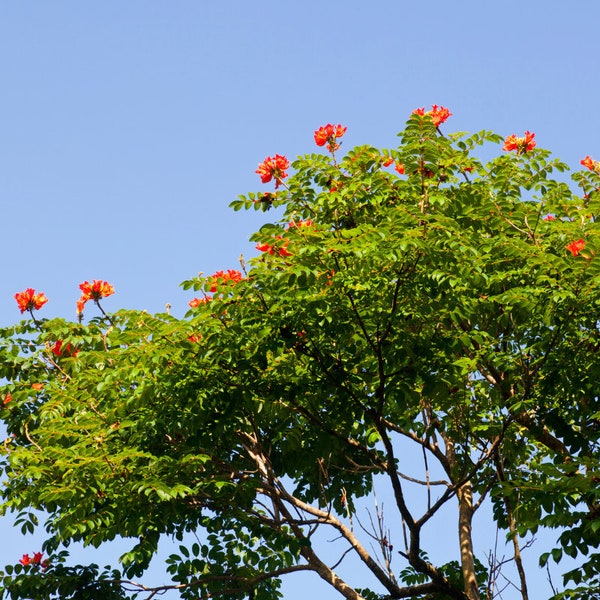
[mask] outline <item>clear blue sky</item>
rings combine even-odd
[[[254,254],[247,238],[261,223],[262,213],[233,213],[227,206],[239,194],[262,188],[255,169],[265,156],[280,153],[290,157],[315,150],[311,132],[326,122],[346,124],[345,148],[364,143],[391,148],[407,116],[415,107],[442,104],[453,112],[445,131],[492,129],[504,135],[533,130],[538,141],[576,168],[586,153],[600,159],[599,1],[587,0],[570,3],[554,0],[426,2],[336,0],[203,2],[199,0],[105,0],[101,2],[31,0],[0,3],[0,187],[3,258],[0,268],[0,326],[9,325],[21,318],[12,295],[28,286],[44,291],[50,300],[40,315],[74,317],[79,283],[85,279],[105,279],[114,284],[117,293],[103,304],[110,311],[124,306],[161,312],[168,301],[177,315],[184,312],[191,295],[177,287],[182,280],[219,269],[236,268],[239,254]],[[13,553],[35,549],[1,526],[0,564],[12,559]]]

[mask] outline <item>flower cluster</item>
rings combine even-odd
[[[578,256],[581,251],[585,246],[585,242],[584,240],[580,238],[579,240],[571,242],[570,244],[566,245],[566,250],[570,251],[573,256]]]
[[[63,346],[63,340],[57,340],[51,350],[52,354],[53,354],[57,357],[71,357],[75,358],[80,350],[72,347],[70,343],[64,344]]]
[[[213,299],[209,296],[204,296],[206,297],[200,298],[196,297],[189,301],[188,305],[189,304],[190,308],[198,308],[200,305],[208,303],[208,302]]]
[[[585,158],[580,161],[581,165],[589,169],[590,170],[600,174],[600,161],[593,160],[591,156],[587,155]]]
[[[536,146],[536,142],[534,140],[535,134],[528,131],[526,131],[524,137],[518,137],[514,134],[506,137],[502,149],[505,151],[515,151],[519,154],[522,154],[532,150]]]
[[[218,285],[221,285],[231,283],[235,284],[242,280],[243,276],[241,272],[237,270],[230,270],[225,271],[218,271],[214,273],[214,274],[207,278],[207,281],[210,285],[210,292],[216,292]]]
[[[28,554],[24,554],[19,561],[23,566],[35,565],[39,565],[44,569],[48,567],[49,561],[47,560],[42,560],[43,556],[43,552],[35,552],[31,558]]]
[[[205,282],[209,287],[210,292],[216,292],[218,286],[230,284],[235,284],[242,280],[243,276],[241,271],[231,269],[226,271],[221,270],[216,272],[210,276],[206,278]],[[201,305],[206,304],[213,300],[212,296],[206,294],[202,297],[195,297],[188,302],[189,307],[193,309],[199,308]]]
[[[293,254],[287,250],[288,243],[290,242],[286,241],[278,247],[274,245],[267,243],[260,243],[256,245],[256,249],[267,254],[272,255],[277,254],[281,257],[287,257]],[[280,235],[275,237],[276,240],[281,240],[282,236]]]
[[[97,280],[93,280],[92,283],[85,281],[79,285],[82,294],[80,298],[77,302],[77,313],[81,314],[86,303],[90,300],[98,301],[102,298],[107,297],[114,294],[114,287],[106,281]]]
[[[313,227],[314,225],[313,221],[310,219],[304,220],[300,219],[297,221],[293,220],[289,222],[286,228],[286,230],[293,229],[291,228]]]
[[[446,121],[452,114],[448,108],[434,104],[433,104],[430,111],[425,111],[424,107],[418,108],[414,110],[412,114],[423,116],[430,116],[435,126],[437,127]]]
[[[269,156],[260,164],[255,172],[260,175],[262,183],[267,183],[274,179],[275,179],[275,188],[277,189],[282,182],[288,175],[286,171],[290,166],[288,159],[284,156],[277,154],[273,157]]]
[[[36,293],[35,289],[31,288],[27,288],[26,290],[15,294],[15,300],[16,300],[21,313],[23,313],[27,310],[31,311],[34,310],[39,310],[48,300],[44,293]]]
[[[390,157],[386,157],[383,161],[382,164],[385,168],[386,167],[390,166],[393,162],[394,166],[394,169],[400,174],[404,174],[405,170],[405,168],[403,164],[399,162],[395,161]]]
[[[272,244],[267,242],[260,243],[255,246],[258,251],[272,255],[277,255],[281,257],[287,257],[292,256],[292,253],[288,250],[289,240],[285,240],[281,243],[276,243]],[[314,224],[312,220],[309,219],[305,220],[300,219],[298,220],[291,220],[286,227],[286,231],[296,228],[313,228]],[[284,239],[282,235],[278,235],[273,238],[278,242]]]
[[[347,128],[339,124],[337,125],[328,124],[321,127],[314,132],[314,139],[317,146],[321,147],[327,145],[327,149],[332,153],[339,149],[341,144],[336,141],[345,134]]]

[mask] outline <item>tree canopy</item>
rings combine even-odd
[[[525,538],[542,527],[556,529],[555,547],[539,548],[541,565],[566,555],[580,559],[554,597],[592,598],[600,585],[600,405],[600,270],[598,225],[600,163],[587,156],[569,184],[563,174],[568,167],[536,144],[532,133],[504,138],[491,132],[446,134],[440,129],[451,113],[436,105],[412,113],[393,150],[361,145],[340,155],[345,126],[328,124],[314,132],[320,152],[289,160],[281,154],[266,158],[256,172],[272,190],[251,193],[232,202],[234,210],[253,209],[274,217],[251,237],[260,254],[236,267],[182,283],[197,294],[184,318],[127,309],[105,314],[100,301],[116,290],[106,281],[83,282],[77,322],[39,317],[47,297],[33,288],[16,295],[18,306],[29,318],[0,332],[2,418],[9,433],[2,450],[2,511],[15,513],[24,533],[43,527],[47,538],[39,552],[3,569],[1,582],[5,598],[151,598],[170,588],[184,598],[277,598],[282,578],[300,570],[314,572],[347,599],[474,599],[500,597],[500,558],[476,554],[473,544],[473,515],[488,502],[492,507],[489,529],[506,536],[515,568],[513,584],[528,599],[527,574],[520,556]],[[134,539],[118,566],[76,565],[68,561],[68,544],[79,541],[97,547],[120,537]],[[166,565],[173,582],[156,589],[139,583],[164,534],[182,542]],[[456,552],[447,562],[437,563],[423,543],[423,532],[443,526],[457,532]],[[340,567],[354,559],[363,569],[342,577]],[[386,497],[386,509],[369,499],[376,489]],[[335,551],[323,550],[322,537],[336,540]],[[83,310],[101,311],[86,321]],[[484,163],[478,156],[492,152],[494,158]]]

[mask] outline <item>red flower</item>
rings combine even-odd
[[[321,127],[314,132],[314,139],[317,145],[321,147],[327,144],[328,150],[332,153],[339,149],[340,145],[337,141],[340,138],[345,134],[347,128],[339,124],[337,125],[328,124]]]
[[[260,164],[255,172],[260,175],[262,183],[269,183],[274,177],[275,181],[275,188],[277,189],[282,182],[282,180],[289,175],[285,172],[290,166],[288,159],[284,156],[276,154],[275,157],[266,157],[264,161]]]
[[[591,158],[588,154],[585,158],[580,161],[581,165],[582,165],[592,171],[599,172],[600,172],[600,161],[597,161]]]
[[[427,115],[430,116],[433,122],[436,127],[445,122],[452,114],[448,108],[434,104],[431,110],[426,112],[424,107],[418,108],[413,110],[412,114],[423,116]]]
[[[287,250],[287,247],[288,243],[286,242],[283,246],[278,249],[278,253],[280,257],[287,257],[292,256],[292,253]]]
[[[536,147],[536,142],[534,140],[535,134],[528,131],[526,131],[524,137],[518,137],[514,134],[506,137],[503,148],[504,151],[510,151],[515,150],[518,154],[522,154],[531,150]]]
[[[202,339],[202,335],[200,334],[193,334],[187,337],[188,341],[192,342],[193,343],[198,343]]]
[[[256,245],[256,249],[260,251],[261,252],[265,252],[271,255],[274,253],[274,249],[272,245],[267,243],[260,243]]]
[[[206,297],[200,298],[196,297],[189,301],[188,305],[192,308],[196,308],[200,306],[202,304],[208,303],[212,298],[208,296],[204,296]]]
[[[262,252],[268,253],[270,255],[277,254],[282,257],[290,256],[293,254],[287,250],[287,246],[289,242],[286,241],[281,247],[277,248],[273,245],[266,243],[260,243],[256,245],[256,249]],[[277,241],[283,238],[280,236],[276,236]]]
[[[63,340],[57,340],[54,345],[51,351],[54,355],[58,357],[69,356],[75,358],[79,351],[78,349],[73,349],[70,343],[67,343],[63,349]]]
[[[242,272],[235,270],[229,270],[226,272],[222,271],[218,271],[208,278],[207,280],[211,285],[210,291],[215,292],[217,288],[217,285],[227,284],[231,282],[235,284],[243,279]]]
[[[439,106],[435,105],[432,105],[432,109],[429,114],[430,114],[434,124],[436,127],[445,122],[452,114],[447,107]]]
[[[82,294],[77,303],[77,312],[78,314],[82,313],[85,303],[90,300],[98,301],[100,299],[114,294],[114,287],[106,281],[97,280],[93,280],[92,283],[85,281],[79,285]]]
[[[29,288],[24,291],[16,293],[14,297],[17,303],[21,313],[23,313],[27,310],[31,311],[34,310],[39,310],[48,300],[44,293],[40,293],[36,294],[35,289]]]
[[[300,219],[297,221],[293,221],[293,220],[288,223],[287,229],[290,229],[296,227],[300,228],[301,227],[311,227],[314,225],[313,221],[309,219],[305,220]]]
[[[585,246],[585,242],[584,240],[580,238],[579,240],[571,242],[571,243],[566,246],[566,249],[570,251],[571,252],[573,256],[578,256],[581,251],[584,247]]]
[[[388,167],[389,166],[393,163],[394,165],[394,169],[400,174],[404,174],[405,170],[405,168],[403,164],[394,160],[393,158],[389,157],[385,157],[382,162],[382,166],[384,167]]]
[[[34,565],[40,565],[43,569],[47,568],[49,562],[48,560],[42,561],[43,556],[43,552],[35,552],[31,558],[28,554],[24,554],[19,561],[23,566]]]
[[[547,214],[543,219],[543,221],[555,221],[555,216],[550,214]]]
[[[510,151],[515,150],[519,151],[519,140],[523,140],[525,138],[519,138],[514,134],[506,137],[504,142],[503,149],[505,151]]]

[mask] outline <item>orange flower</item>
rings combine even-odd
[[[204,296],[206,297],[200,298],[196,297],[189,301],[188,305],[192,308],[196,308],[198,307],[202,304],[208,303],[208,302],[213,299],[209,296]]]
[[[237,270],[231,270],[231,269],[226,272],[222,271],[218,271],[211,276],[207,278],[207,282],[211,284],[210,292],[215,292],[217,288],[217,285],[227,284],[231,282],[235,284],[243,279],[242,273]]]
[[[412,114],[422,116],[426,115],[430,116],[433,122],[436,127],[445,122],[452,114],[448,108],[434,104],[431,110],[426,112],[424,107],[418,108],[413,110]]]
[[[300,228],[301,227],[311,227],[314,225],[313,221],[309,219],[305,220],[300,219],[297,221],[293,221],[293,220],[288,223],[287,229],[290,229],[296,227]]]
[[[581,251],[584,247],[585,246],[585,242],[584,240],[580,238],[579,240],[571,242],[571,243],[566,246],[566,249],[570,251],[571,252],[573,256],[578,256]]]
[[[24,566],[28,566],[30,563],[31,565],[31,559],[29,555],[30,554],[24,554],[20,560],[18,561]]]
[[[256,249],[262,252],[268,253],[270,255],[277,254],[282,257],[290,256],[293,254],[287,250],[287,246],[289,242],[286,241],[281,247],[277,248],[273,245],[266,243],[260,243],[256,245]],[[281,240],[283,236],[276,236],[276,240]]]
[[[345,134],[347,128],[339,124],[337,125],[328,124],[321,127],[314,132],[314,139],[316,144],[321,147],[327,145],[328,150],[332,153],[339,149],[341,145],[336,141]]]
[[[202,337],[202,335],[200,334],[193,334],[189,336],[188,335],[187,340],[193,343],[197,343],[201,341]]]
[[[73,349],[70,343],[68,343],[63,347],[63,340],[57,340],[54,345],[51,351],[54,355],[58,357],[69,356],[75,358],[79,351],[78,349]]]
[[[9,391],[4,398],[3,402],[3,406],[7,406],[12,400],[13,399],[11,394]]]
[[[429,114],[430,114],[434,124],[436,127],[445,122],[452,114],[447,107],[432,105],[432,109]]]
[[[403,164],[394,160],[392,157],[385,157],[382,162],[382,167],[387,167],[394,163],[394,169],[400,174],[404,174],[405,170],[405,168]]]
[[[335,276],[335,272],[336,271],[332,270],[327,274],[327,280],[326,284],[329,286],[333,285],[333,277]]]
[[[274,253],[274,249],[272,245],[267,243],[260,243],[256,245],[256,249],[260,251],[261,252],[265,252],[271,255]]]
[[[591,158],[588,154],[585,158],[580,161],[581,165],[582,165],[592,171],[599,172],[600,172],[600,161],[597,161]]]
[[[62,340],[57,340],[51,351],[55,356],[62,356]]]
[[[269,183],[274,177],[275,181],[275,188],[278,188],[284,178],[288,177],[286,171],[290,166],[288,159],[284,156],[276,154],[273,158],[269,156],[260,164],[255,172],[260,175],[262,183]]]
[[[518,137],[513,134],[505,138],[503,149],[505,151],[510,151],[515,150],[518,154],[522,154],[531,150],[536,147],[536,142],[534,140],[535,134],[528,131],[526,131],[524,137]]]
[[[36,294],[35,289],[31,288],[27,288],[26,290],[15,294],[15,300],[16,300],[21,313],[23,313],[27,310],[31,311],[34,310],[39,310],[48,300],[44,293],[40,293]]]
[[[97,280],[93,280],[92,283],[85,281],[79,285],[82,294],[77,303],[77,313],[79,314],[83,312],[83,308],[87,301],[92,300],[96,301],[114,294],[114,287],[106,281]]]
[[[35,552],[31,558],[28,554],[24,554],[19,561],[23,566],[34,565],[40,565],[43,569],[47,568],[48,564],[48,560],[42,561],[43,556],[43,552]]]
[[[32,385],[31,383],[31,388],[37,391],[39,391],[43,389],[44,385],[43,383],[33,383]]]
[[[288,241],[283,246],[278,249],[278,253],[280,257],[287,257],[292,256],[292,253],[287,250]]]

